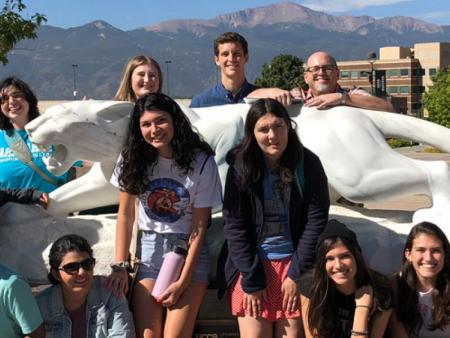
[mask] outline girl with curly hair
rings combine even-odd
[[[130,118],[128,132],[112,181],[120,190],[119,208],[116,231],[116,246],[115,261],[109,283],[116,292],[126,292],[128,288],[126,268],[135,211],[135,200],[139,198],[138,224],[140,233],[137,254],[141,259],[137,280],[132,296],[131,307],[134,314],[137,336],[142,337],[161,337],[163,332],[166,337],[191,337],[194,327],[195,319],[204,295],[208,280],[208,249],[204,240],[207,226],[211,213],[211,208],[221,203],[221,183],[211,147],[193,130],[189,121],[176,102],[163,94],[154,92],[138,99]],[[151,294],[165,254],[170,251],[172,246],[180,241],[184,241],[189,248],[179,279],[171,284],[159,299],[155,299]],[[162,312],[165,307],[167,311],[164,325]]]

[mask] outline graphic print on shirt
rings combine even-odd
[[[189,205],[190,199],[189,191],[178,181],[168,178],[157,178],[149,182],[147,186],[147,192],[141,197],[141,202],[148,217],[157,221],[169,223],[175,222],[183,216],[188,205]]]

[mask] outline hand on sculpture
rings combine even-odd
[[[113,270],[109,276],[108,277],[106,283],[106,287],[110,289],[114,294],[116,297],[120,297],[122,294],[126,294],[128,290],[128,274],[126,270],[127,269],[116,269],[118,270]]]
[[[301,99],[305,101],[306,100],[306,96],[304,91],[301,88],[297,87],[290,90],[290,95],[295,99]]]
[[[282,306],[283,311],[293,312],[299,309],[299,301],[300,299],[298,291],[298,284],[293,280],[289,277],[288,276],[282,284],[281,289],[283,297],[283,301]]]
[[[315,107],[318,109],[324,109],[339,105],[341,103],[342,95],[341,93],[331,93],[327,94],[324,94],[314,97],[311,98],[305,102],[305,106],[310,107]]]
[[[50,201],[48,193],[44,193],[46,192],[42,193],[40,197],[39,198],[38,203],[45,209],[47,209]]]
[[[263,301],[266,301],[266,289],[265,289],[250,293],[245,293],[244,291],[243,307],[245,311],[246,314],[252,317],[257,317],[261,316],[262,312],[262,309]]]
[[[271,88],[269,94],[269,98],[275,99],[276,100],[285,106],[288,106],[292,104],[292,99],[291,92],[283,89],[277,88]]]

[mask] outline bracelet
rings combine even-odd
[[[359,331],[351,330],[351,335],[358,336],[368,336],[369,333],[368,330],[364,331]]]
[[[113,271],[120,271],[129,269],[131,267],[130,262],[126,261],[118,261],[120,262],[115,262],[109,265]]]
[[[371,306],[367,305],[355,305],[356,308],[359,307],[370,309],[371,309]]]

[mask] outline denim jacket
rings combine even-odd
[[[127,301],[125,297],[117,298],[104,285],[105,277],[96,276],[88,296],[86,307],[87,332],[86,338],[107,338],[115,337],[130,338],[135,337],[135,334],[132,316],[129,310]],[[72,324],[69,316],[63,305],[61,288],[59,284],[45,290],[37,295],[37,300],[44,322],[47,338],[52,338],[71,337],[71,328]]]

